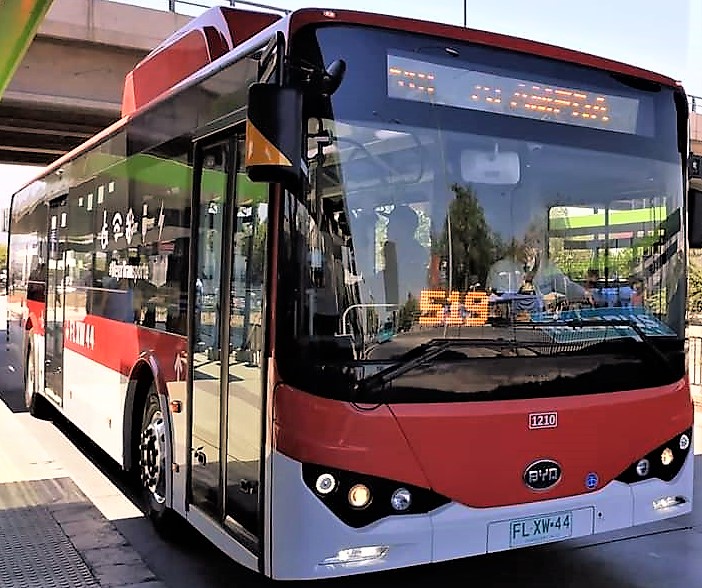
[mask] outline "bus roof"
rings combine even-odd
[[[191,21],[168,38],[141,61],[125,78],[121,119],[52,163],[18,191],[59,168],[65,163],[117,131],[138,111],[147,108],[172,91],[175,86],[198,80],[201,72],[213,63],[235,58],[234,48],[242,44],[255,44],[263,42],[269,37],[272,29],[294,32],[309,24],[344,24],[361,25],[443,37],[448,41],[464,41],[553,59],[635,77],[682,90],[681,84],[673,79],[647,70],[593,55],[535,41],[469,28],[408,18],[358,11],[314,8],[299,9],[284,16],[269,13],[215,6]]]
[[[121,113],[123,117],[129,115],[142,108],[188,77],[219,58],[281,18],[281,15],[222,7],[215,7],[202,14],[177,31],[152,51],[127,74],[124,84]]]
[[[357,24],[405,31],[443,37],[449,40],[463,41],[541,56],[631,76],[673,87],[680,87],[681,83],[671,78],[654,72],[590,54],[516,37],[469,28],[402,17],[346,10],[301,9],[288,16],[291,20],[290,30],[294,31],[307,24],[318,23],[328,23]]]

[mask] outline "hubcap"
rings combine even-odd
[[[140,458],[141,480],[143,485],[151,494],[156,501],[161,504],[165,502],[165,480],[164,476],[165,462],[165,424],[161,412],[157,411],[152,415],[151,420],[142,431],[140,447]]]

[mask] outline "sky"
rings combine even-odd
[[[294,9],[306,6],[322,6],[326,8],[345,8],[398,15],[462,26],[466,10],[468,27],[514,35],[599,55],[655,71],[681,81],[689,94],[702,96],[702,0],[592,0],[569,2],[558,0],[542,0],[536,3],[525,0],[436,0],[429,2],[414,2],[410,0],[330,0],[323,1],[284,0],[254,0],[281,8]],[[32,168],[0,165],[0,206],[6,206],[12,193],[38,172],[38,168]],[[167,6],[167,0],[119,0],[132,4],[161,9]],[[192,2],[217,4],[216,0],[188,0]]]

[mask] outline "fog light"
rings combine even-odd
[[[686,434],[682,434],[679,440],[679,447],[682,451],[687,450],[690,444],[690,439],[688,435]]]
[[[341,550],[334,556],[327,558],[322,561],[322,565],[329,565],[340,564],[344,565],[369,563],[384,558],[387,554],[389,550],[389,546],[384,545],[380,546],[371,546],[359,547]]]
[[[355,508],[364,508],[370,503],[371,495],[369,488],[363,484],[356,484],[349,490],[348,499],[350,505]]]
[[[321,495],[327,495],[335,489],[336,485],[336,481],[333,475],[328,473],[322,473],[317,479],[315,483],[315,488],[317,492]]]
[[[674,455],[671,449],[666,447],[663,451],[661,455],[661,462],[664,466],[668,466],[669,465],[673,462],[674,456]]]
[[[399,511],[405,511],[410,507],[412,500],[411,494],[409,490],[405,488],[399,488],[394,491],[391,497],[391,505],[394,510]]]
[[[645,477],[649,473],[650,469],[650,463],[648,459],[645,458],[640,460],[636,465],[636,470],[637,474],[641,477]]]
[[[662,498],[653,501],[653,508],[656,510],[662,510],[670,508],[681,505],[686,503],[686,499],[681,496],[670,496]]]

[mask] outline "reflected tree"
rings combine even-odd
[[[419,301],[410,294],[407,301],[400,307],[398,319],[398,331],[409,331],[419,318],[420,310]]]
[[[695,318],[698,318],[699,313],[702,313],[702,256],[699,251],[694,252],[690,251],[689,268],[688,293],[687,307],[689,312],[695,315]]]
[[[449,206],[449,213],[440,235],[431,241],[435,244],[433,253],[441,259],[451,263],[451,286],[453,290],[466,291],[477,282],[484,284],[489,268],[501,255],[506,249],[499,238],[492,232],[486,220],[484,211],[478,200],[472,187],[455,184],[450,187],[456,196]]]
[[[261,221],[257,223],[256,230],[247,237],[253,240],[252,247],[251,263],[252,267],[252,274],[251,279],[253,283],[264,283],[264,277],[267,235],[267,222]]]

